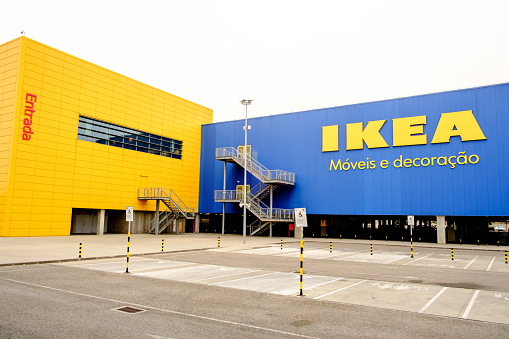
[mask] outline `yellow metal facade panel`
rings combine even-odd
[[[10,236],[11,219],[10,216],[12,208],[12,192],[13,188],[9,179],[13,174],[11,170],[12,163],[13,141],[14,134],[16,105],[18,82],[18,74],[19,70],[22,45],[22,39],[17,39],[0,45],[0,165],[0,236]]]
[[[23,37],[0,46],[0,90],[0,107],[1,119],[0,127],[0,236],[42,236],[70,234],[72,208],[124,210],[126,206],[134,206],[135,210],[155,211],[155,203],[137,200],[138,187],[164,187],[173,189],[189,207],[197,209],[198,205],[201,124],[212,123],[212,110],[146,85],[29,39]],[[80,115],[183,141],[182,160],[77,140],[78,122]],[[22,139],[29,129],[30,140]],[[26,102],[27,94],[29,99],[37,98],[33,103]],[[25,105],[34,111],[27,114]],[[10,186],[12,194],[7,195]]]

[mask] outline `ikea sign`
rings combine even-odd
[[[464,151],[457,154],[445,156],[405,158],[401,155],[392,161],[385,159],[378,162],[369,159],[353,162],[348,159],[335,161],[331,159],[329,170],[360,170],[380,168],[385,169],[391,165],[395,168],[412,167],[447,166],[454,168],[458,165],[476,164],[480,159],[476,154],[467,155]],[[469,141],[483,140],[487,139],[470,109],[469,111],[442,113],[434,132],[431,144],[449,143],[451,137],[459,136],[462,142]],[[346,124],[346,150],[363,150],[365,145],[369,149],[390,147],[379,131],[388,120],[378,120],[376,121],[369,121],[365,127],[363,122]],[[428,137],[423,128],[427,120],[426,115],[392,119],[392,147],[419,145],[427,145]],[[339,124],[329,126],[322,126],[322,152],[330,152],[339,151]]]

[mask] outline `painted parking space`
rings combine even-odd
[[[258,272],[259,270],[213,265],[196,265],[196,266],[171,269],[154,271],[134,274],[136,275],[167,280],[172,280],[186,282],[202,282],[204,283],[209,280],[222,278],[227,279],[241,275],[250,274]]]
[[[350,256],[340,257],[333,260],[353,261],[358,262],[375,263],[382,264],[389,264],[409,257],[409,255],[405,253],[399,252],[394,252],[376,251],[372,256],[370,252],[363,252],[354,254]]]
[[[415,312],[417,312],[442,288],[438,286],[418,284],[401,283],[397,283],[382,281],[351,279],[345,279],[345,283],[350,283],[345,288],[314,297],[316,299],[361,305],[374,307],[385,308]]]
[[[391,282],[387,281],[313,275],[303,275],[303,293],[305,298],[413,312],[509,324],[509,294],[500,292],[448,287],[428,284]],[[284,295],[298,295],[300,288],[300,274],[290,272],[276,272],[238,267],[233,267],[146,258],[133,258],[130,263],[130,270],[133,275],[173,281],[189,282],[221,287]],[[118,273],[125,272],[125,262],[117,260],[100,260],[102,261],[65,263],[59,264],[80,268]],[[402,256],[401,254],[378,253],[378,259],[372,259],[371,255],[358,252],[356,260],[362,260],[368,255],[370,260],[376,260],[381,264]],[[497,269],[505,263],[490,260],[491,269]],[[474,258],[470,258],[460,263],[467,266]],[[445,260],[438,255],[437,260]]]
[[[149,258],[131,258],[129,265],[129,272],[133,273],[133,272],[149,270],[165,269],[190,265],[188,262],[184,262],[169,260],[161,260]],[[60,265],[77,267],[87,269],[116,273],[122,273],[126,271],[126,260],[112,260],[108,259],[92,263],[86,262],[61,263]]]
[[[283,272],[271,272],[252,277],[243,279],[236,279],[222,282],[214,285],[225,287],[268,293],[284,295],[297,295],[300,291],[300,275],[298,274]],[[342,279],[343,278],[338,278],[319,276],[305,275],[303,278],[303,282],[308,288],[323,286],[335,281]]]
[[[358,250],[342,249],[337,249],[330,252],[330,249],[316,248],[305,248],[303,252],[304,258],[317,259],[331,259],[350,256],[356,254],[362,252]],[[295,246],[291,247],[283,247],[282,251],[281,248],[276,246],[277,247],[268,247],[253,249],[238,251],[238,253],[260,255],[268,255],[288,257],[293,257],[297,258],[300,257],[300,248]]]
[[[473,305],[467,318],[485,321],[504,323],[509,323],[509,293],[503,293],[487,291],[480,291],[477,296],[476,301]]]
[[[236,252],[239,253],[245,254],[266,255],[276,255],[292,253],[300,253],[300,251],[298,248],[288,247],[283,247],[283,250],[279,247],[262,247],[264,248],[259,248],[243,250]]]
[[[509,272],[509,265],[505,264],[504,251],[496,252],[492,254],[478,255],[458,250],[454,254],[454,260],[452,260],[450,249],[444,248],[442,253],[428,253],[415,250],[412,258],[410,248],[404,251],[380,251],[375,247],[371,256],[369,247],[363,250],[348,248],[333,248],[332,252],[325,246],[320,248],[308,246],[304,248],[304,258],[310,259],[339,260],[383,264],[408,265],[437,268],[461,269],[481,271],[500,272]],[[267,247],[237,251],[238,253],[260,255],[277,256],[298,258],[300,255],[300,247],[294,244],[282,248],[281,250],[280,245]]]
[[[455,255],[453,261],[451,254],[431,254],[410,264],[411,265],[436,268],[447,268],[469,270],[491,271],[496,260],[496,256],[481,256],[469,254]]]

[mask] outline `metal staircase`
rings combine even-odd
[[[290,209],[272,208],[272,194],[277,187],[281,185],[295,185],[295,173],[282,170],[270,170],[249,155],[245,156],[244,152],[238,152],[234,147],[216,148],[216,159],[222,161],[234,163],[244,168],[261,181],[249,191],[246,196],[246,208],[261,221],[256,225],[257,221],[249,226],[251,235],[261,234],[271,226],[274,222],[294,222],[294,210]],[[236,190],[215,190],[215,201],[225,203],[243,203],[243,192]],[[270,206],[261,201],[270,195]]]
[[[159,219],[159,227],[158,232],[161,233],[169,226],[171,225],[173,221],[177,218],[178,214],[174,213],[172,210],[166,209],[165,210],[159,213],[159,218],[155,217],[150,221],[149,226],[149,234],[155,234],[157,228],[157,224],[158,220],[156,219]]]
[[[195,210],[187,207],[183,202],[171,189],[165,188],[156,188],[151,187],[147,188],[138,188],[138,200],[156,200],[156,215],[154,219],[150,221],[149,228],[149,233],[159,234],[172,224],[173,220],[181,218],[192,219],[195,217]],[[162,202],[167,208],[161,212],[159,210],[159,202]]]
[[[223,161],[236,163],[242,167],[246,166],[246,170],[248,171],[263,183],[268,184],[278,184],[295,185],[295,173],[282,170],[270,170],[254,159],[248,154],[246,159],[244,152],[238,152],[234,147],[216,148],[216,159]]]

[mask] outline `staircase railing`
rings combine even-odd
[[[262,182],[278,182],[293,185],[295,182],[295,173],[277,169],[278,170],[270,170],[268,169],[255,159],[248,155],[246,160],[245,152],[239,152],[233,147],[216,148],[216,158],[230,158],[250,172]]]
[[[188,208],[185,204],[171,189],[167,188],[153,187],[147,188],[138,188],[138,199],[143,200],[158,200],[169,201],[182,213],[184,217],[189,218],[194,218],[195,214],[195,210],[192,208]]]
[[[261,220],[266,221],[287,221],[289,222],[294,221],[294,210],[292,209],[271,208],[264,203],[258,199],[249,191],[246,197],[246,206],[248,210]],[[235,190],[215,190],[214,194],[215,196],[215,201],[227,200],[232,201],[243,203],[243,192]]]
[[[166,209],[165,210],[159,213],[159,233],[163,232],[171,223],[174,219],[175,219],[176,215],[172,210]],[[153,233],[155,230],[157,226],[156,224],[157,216],[149,222],[149,233]]]

